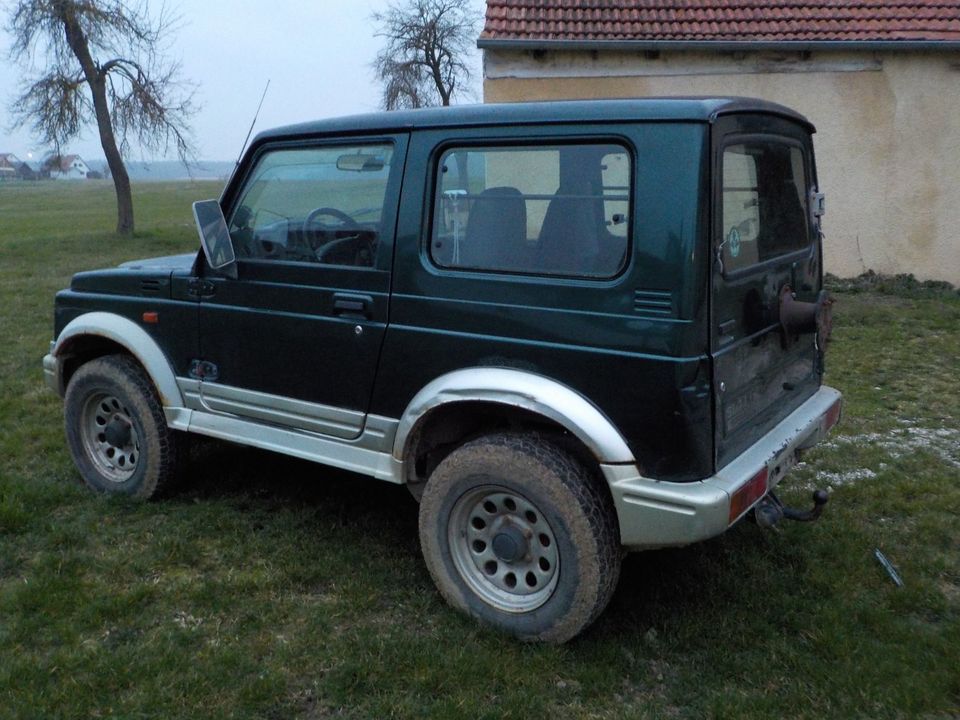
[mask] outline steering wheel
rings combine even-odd
[[[325,216],[329,216],[335,218],[340,221],[341,225],[334,227],[327,226],[321,224],[321,230],[357,230],[361,229],[358,223],[348,214],[338,209],[331,207],[321,207],[315,209],[308,214],[304,221],[302,230],[305,238],[311,227],[318,217]]]
[[[375,253],[375,247],[369,232],[353,218],[344,212],[332,207],[321,207],[310,212],[303,223],[303,236],[306,238],[310,232],[310,226],[315,223],[318,225],[316,232],[324,234],[334,238],[314,246],[314,252],[318,262],[326,264],[360,266],[372,266]],[[332,226],[316,223],[316,219],[322,216],[330,216],[340,221],[340,225]],[[341,233],[349,233],[345,236],[340,236]]]

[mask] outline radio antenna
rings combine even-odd
[[[239,166],[242,157],[257,120],[268,90],[270,83],[270,79],[268,79],[256,111],[254,117],[242,146],[241,145],[241,150],[234,167]]]

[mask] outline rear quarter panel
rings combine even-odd
[[[399,417],[413,396],[431,380],[448,372],[469,367],[511,367],[547,376],[581,393],[616,425],[647,474],[676,480],[700,478],[711,473],[712,431],[706,320],[706,262],[701,238],[708,211],[701,199],[708,148],[708,125],[700,123],[619,124],[542,127],[538,126],[413,132],[405,175],[398,224],[390,318],[373,398],[372,413]],[[428,253],[437,157],[449,144],[510,141],[551,142],[550,138],[609,140],[625,144],[631,151],[636,176],[631,213],[630,247],[623,272],[610,280],[589,280],[444,269],[434,264]],[[665,316],[649,311],[649,297],[669,298],[670,310]]]

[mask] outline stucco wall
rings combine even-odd
[[[665,53],[653,58],[642,53],[551,52],[542,53],[485,51],[484,101],[493,102],[544,99],[678,95],[738,95],[758,97],[791,106],[806,115],[817,127],[815,141],[821,189],[827,194],[827,215],[824,220],[826,269],[838,276],[854,276],[869,269],[882,273],[912,273],[921,279],[945,280],[960,286],[960,53],[815,53],[811,55],[756,53],[741,55]]]

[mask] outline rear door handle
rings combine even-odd
[[[338,293],[334,295],[333,306],[333,314],[339,316],[346,316],[350,315],[370,318],[371,314],[372,297],[367,296],[347,295]]]

